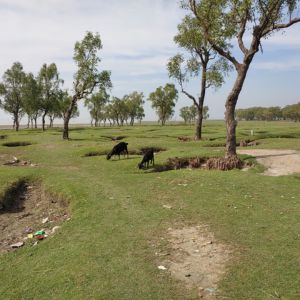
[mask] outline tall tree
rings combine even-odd
[[[63,139],[69,139],[69,122],[72,115],[73,110],[79,100],[88,97],[93,91],[95,87],[99,87],[100,89],[111,88],[110,72],[106,71],[98,72],[98,65],[101,60],[98,56],[98,51],[102,48],[102,44],[99,33],[94,34],[88,31],[82,41],[75,43],[73,59],[77,67],[77,70],[74,76],[73,87],[73,93],[72,100],[65,114],[64,121]]]
[[[174,108],[176,104],[176,102],[178,98],[178,92],[174,85],[175,84],[171,84],[167,83],[164,87],[161,86],[157,88],[154,92],[150,93],[148,100],[153,103],[152,104],[152,108],[154,108],[158,116],[162,126],[166,124],[164,123],[173,116],[174,112]]]
[[[23,107],[24,95],[24,88],[26,77],[22,64],[19,62],[15,62],[10,69],[5,72],[3,76],[3,81],[0,85],[0,94],[3,98],[0,104],[1,108],[13,116],[13,124],[17,132],[19,129],[19,123],[20,119],[24,113]]]
[[[101,89],[96,93],[91,95],[91,97],[85,99],[85,105],[89,110],[91,117],[94,122],[95,127],[99,126],[100,121],[103,116],[105,105],[108,103],[109,99],[109,95],[106,91],[105,89]]]
[[[256,53],[261,49],[263,40],[267,38],[275,32],[289,27],[300,22],[300,18],[296,16],[298,0],[256,0],[252,1],[246,0],[183,0],[182,3],[185,8],[192,12],[193,17],[197,17],[197,23],[200,32],[205,32],[206,39],[215,51],[216,51],[233,65],[236,71],[236,78],[232,89],[227,98],[225,106],[226,109],[225,116],[227,135],[226,144],[226,158],[232,159],[238,162],[236,151],[236,129],[237,123],[235,119],[235,108],[246,77],[250,66]],[[241,60],[230,50],[234,42],[237,44],[241,55]]]
[[[182,48],[187,51],[189,55],[187,59],[184,58],[182,54],[178,54],[170,59],[167,66],[170,77],[175,79],[180,86],[181,92],[194,102],[193,103],[197,109],[197,114],[195,134],[195,139],[200,141],[202,134],[203,108],[207,89],[212,87],[219,88],[224,82],[224,77],[230,70],[230,66],[224,58],[220,57],[208,42],[204,30],[198,30],[201,28],[198,25],[197,18],[188,15],[184,17],[183,21],[178,26],[178,32],[174,39],[175,42]],[[197,77],[200,76],[200,92],[198,97],[193,96],[190,92],[188,92],[185,86],[190,77]]]
[[[24,108],[24,112],[28,115],[28,128],[29,126],[29,122],[31,122],[31,126],[33,129],[33,121],[34,123],[34,127],[37,128],[37,119],[40,113],[40,100],[41,92],[40,87],[36,79],[32,73],[30,73],[26,75],[26,76],[24,92],[24,100],[23,104]]]
[[[143,105],[144,103],[144,99],[143,101],[144,96],[143,93],[139,93],[135,91],[128,95],[124,96],[125,104],[126,102],[127,110],[129,115],[130,121],[130,125],[133,126],[134,122],[135,119],[141,117],[144,113]]]
[[[53,63],[49,65],[44,64],[41,69],[38,75],[38,80],[41,92],[40,103],[40,108],[42,116],[42,126],[43,132],[45,129],[45,118],[49,112],[55,104],[55,102],[60,95],[61,90],[60,87],[63,83],[63,79],[60,79],[56,64]]]
[[[63,91],[61,91],[60,96],[58,99],[57,105],[57,109],[55,113],[55,117],[61,118],[65,121],[64,119],[67,111],[69,108],[73,98],[69,95],[67,90]],[[76,103],[72,111],[70,118],[75,118],[79,116],[79,112],[78,108],[77,103]]]

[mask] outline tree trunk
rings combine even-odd
[[[46,110],[42,116],[42,130],[45,131],[45,118],[47,114],[47,112]]]
[[[28,115],[27,128],[28,130],[30,127],[30,117]]]
[[[68,140],[69,138],[69,123],[72,113],[77,101],[77,97],[75,96],[73,96],[72,100],[69,107],[64,115],[64,123],[63,138],[64,140]]]
[[[18,131],[19,131],[19,122],[18,115],[17,113],[14,117],[15,130]]]
[[[37,116],[35,116],[34,119],[34,124],[35,122],[34,128],[37,128]]]
[[[201,87],[201,92],[199,98],[198,105],[196,106],[197,108],[197,116],[196,127],[195,140],[201,140],[202,136],[202,132],[203,112],[203,106],[206,93],[206,83],[207,79],[206,76],[207,70],[207,66],[209,59],[209,58],[208,54],[207,54],[202,65]]]
[[[52,116],[48,117],[50,118],[50,123],[49,127],[52,128],[53,128],[54,117],[50,117]]]
[[[203,114],[203,105],[199,105],[197,108],[197,111],[198,115],[196,121],[196,129],[195,140],[201,140],[202,138],[202,130]]]
[[[242,89],[247,73],[250,64],[243,64],[237,70],[238,74],[234,85],[226,101],[225,108],[226,108],[225,115],[226,129],[227,133],[226,142],[226,150],[225,157],[228,158],[233,157],[237,157],[236,150],[236,130],[237,122],[235,119],[235,109],[239,95]]]

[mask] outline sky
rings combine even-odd
[[[170,58],[181,51],[174,42],[173,38],[177,32],[177,26],[181,21],[186,12],[179,7],[178,1],[174,0],[63,0],[0,0],[0,81],[5,71],[16,61],[21,62],[26,72],[32,72],[36,75],[43,64],[55,62],[61,77],[64,81],[64,87],[71,90],[73,75],[76,70],[72,57],[75,41],[81,41],[87,31],[98,32],[101,37],[103,48],[99,53],[102,60],[98,69],[111,71],[111,76],[113,87],[109,94],[113,96],[121,97],[134,91],[143,92],[145,96],[145,120],[156,120],[157,118],[147,98],[156,88],[172,81],[168,76],[166,65]],[[283,32],[279,32],[262,43],[264,53],[257,53],[251,66],[242,92],[238,101],[237,109],[253,106],[282,106],[300,102],[300,24],[297,24]],[[227,78],[225,83],[220,90],[210,90],[207,95],[205,104],[209,106],[210,119],[223,119],[225,100],[233,84],[236,75],[233,71]],[[180,108],[193,103],[180,93],[173,120],[180,120],[179,113]],[[89,123],[90,119],[88,112],[81,101],[80,106],[80,117],[70,123]],[[199,94],[199,80],[192,80],[186,86],[186,90],[195,95]],[[0,124],[8,124],[12,122],[11,116],[0,110]]]

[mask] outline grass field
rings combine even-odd
[[[164,239],[169,227],[176,228],[206,224],[219,242],[229,245],[234,250],[225,275],[218,284],[219,299],[300,299],[300,216],[300,174],[270,178],[261,175],[262,167],[257,165],[247,172],[236,170],[226,172],[182,169],[157,173],[138,169],[137,165],[142,157],[138,155],[131,155],[126,159],[106,161],[105,156],[84,156],[90,152],[108,152],[115,143],[109,137],[124,136],[130,150],[137,150],[143,147],[154,146],[167,149],[155,155],[155,164],[164,164],[169,157],[220,156],[224,155],[225,127],[223,122],[207,121],[204,127],[204,139],[200,141],[179,142],[177,136],[193,137],[194,128],[190,126],[176,125],[165,126],[151,125],[116,128],[73,128],[70,133],[71,141],[63,141],[61,129],[55,129],[44,132],[40,130],[22,130],[18,133],[8,130],[0,130],[0,135],[6,136],[0,142],[0,194],[3,195],[8,187],[22,178],[32,181],[41,181],[46,190],[69,200],[71,220],[64,222],[61,229],[52,238],[46,239],[34,247],[27,245],[15,251],[0,255],[0,299],[197,299],[197,289],[187,290],[182,282],[172,279],[167,271],[163,272],[157,268],[160,263],[155,253],[158,247],[169,248]],[[259,143],[258,148],[276,148],[300,150],[300,128],[298,123],[272,122],[240,122],[237,131],[237,139],[256,139]],[[2,165],[8,154],[23,160],[29,160],[38,166],[32,167],[15,167]],[[9,147],[2,145],[9,142],[30,142],[31,146]],[[170,205],[173,209],[164,209],[162,205]]]

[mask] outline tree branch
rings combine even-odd
[[[271,26],[265,29],[262,34],[262,37],[275,30],[277,30],[287,28],[291,26],[296,23],[300,22],[300,18],[295,18],[291,20],[287,23],[283,24],[274,24]]]
[[[245,46],[243,41],[243,37],[245,32],[247,20],[247,17],[243,17],[245,18],[241,21],[241,27],[237,37],[238,39],[238,43],[239,47],[244,54],[246,55],[248,51],[248,50]]]
[[[190,94],[187,92],[182,88],[181,90],[183,94],[184,94],[193,101],[195,106],[198,107],[199,107],[199,105],[196,100],[195,97],[194,97]]]
[[[209,43],[212,45],[213,49],[219,53],[222,56],[229,60],[235,67],[237,69],[239,68],[240,64],[235,58],[235,57],[231,55],[229,51],[225,51],[220,47],[218,45],[214,44],[212,40],[208,39]]]

